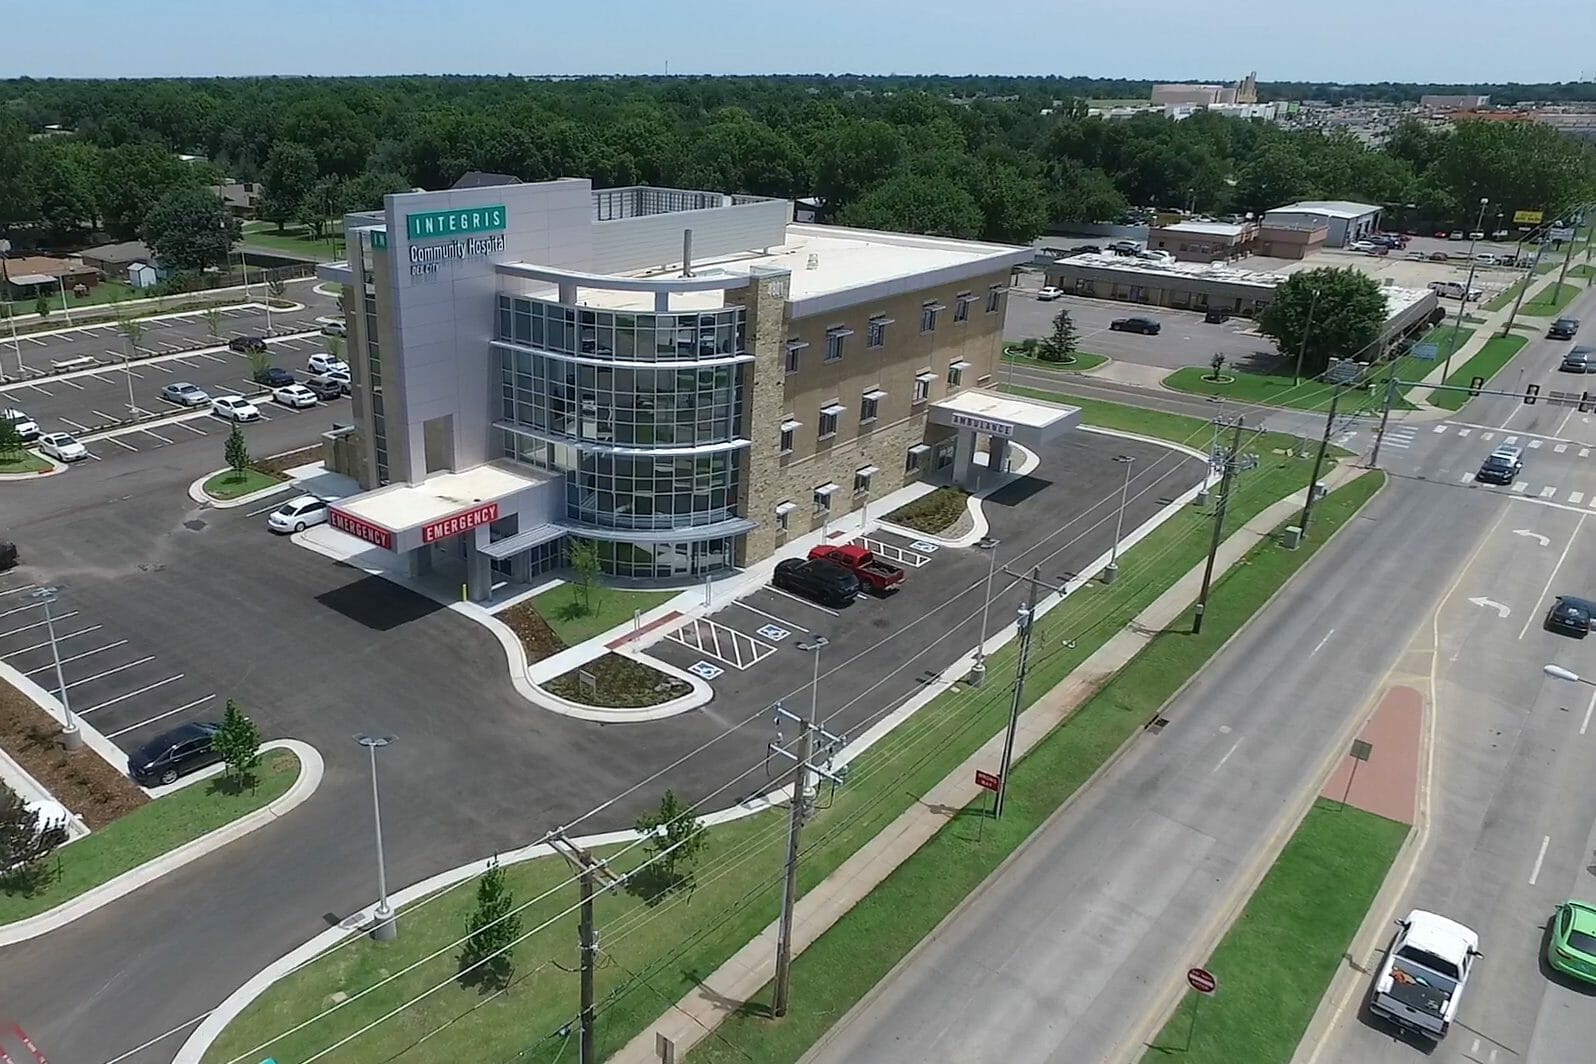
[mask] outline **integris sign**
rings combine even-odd
[[[409,264],[412,277],[437,273],[442,263],[499,253],[505,250],[505,231],[507,224],[507,209],[501,205],[406,214],[406,230],[409,241]]]

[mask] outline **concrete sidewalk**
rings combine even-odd
[[[999,761],[1004,737],[1001,731],[796,903],[793,932],[793,954],[800,954],[982,792],[973,782],[976,768],[989,769]],[[657,1036],[671,1040],[679,1059],[772,979],[778,926],[775,921],[610,1059],[617,1064],[658,1064]],[[1015,759],[1024,755],[1092,696],[1163,629],[1174,623],[1198,596],[1203,565],[1193,567],[1139,615],[1021,715],[1015,741]],[[1216,560],[1216,573],[1223,574],[1277,527],[1300,511],[1305,493],[1299,492],[1266,508],[1222,542]],[[1325,480],[1331,489],[1353,480],[1367,470],[1341,465]]]

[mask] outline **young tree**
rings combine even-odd
[[[146,327],[143,322],[135,318],[128,317],[117,320],[117,328],[127,345],[127,358],[132,359],[137,357],[139,344],[145,333]]]
[[[1293,274],[1275,290],[1273,302],[1258,315],[1259,331],[1275,340],[1287,363],[1294,366],[1300,357],[1302,377],[1315,377],[1324,372],[1332,358],[1351,358],[1371,349],[1386,318],[1386,300],[1379,281],[1357,270],[1326,267]]]
[[[269,297],[273,300],[280,301],[283,299],[286,288],[285,283],[281,278],[273,277],[268,280],[267,285]]]
[[[149,245],[164,266],[176,271],[199,270],[224,263],[238,234],[238,224],[220,198],[206,186],[179,186],[166,193],[146,217],[141,230],[142,239]]]
[[[250,461],[250,457],[246,438],[239,424],[234,421],[224,446],[224,457],[236,480],[242,479]]]
[[[35,299],[34,309],[36,314],[41,318],[47,318],[51,311],[52,305],[48,297],[41,295]]]
[[[1205,378],[1213,382],[1217,382],[1221,380],[1223,374],[1223,370],[1227,362],[1227,356],[1223,353],[1217,352],[1211,356],[1210,361],[1211,373]]]
[[[331,359],[341,359],[342,349],[342,341],[340,337],[330,335],[324,338],[324,343],[326,352]]]
[[[1073,361],[1077,346],[1077,332],[1068,309],[1062,309],[1054,316],[1052,333],[1038,345],[1038,356],[1041,360],[1057,363],[1065,363]]]
[[[42,825],[35,811],[29,808],[18,794],[0,781],[0,886],[31,895],[48,883],[50,876],[43,860],[55,849],[67,841],[66,828],[59,824]]]
[[[206,308],[202,313],[202,317],[206,326],[207,332],[212,341],[220,341],[222,314],[220,308],[212,306]]]
[[[592,592],[602,571],[596,544],[588,540],[572,540],[568,550],[569,565],[576,577],[577,592],[581,600],[581,609],[585,612],[590,612],[592,608]]]
[[[513,914],[513,899],[498,860],[495,856],[479,879],[475,909],[467,919],[466,928],[468,937],[458,958],[461,985],[476,986],[484,994],[506,989],[513,978],[514,968],[511,944],[520,934],[520,918]]]
[[[248,355],[251,371],[251,379],[258,382],[262,380],[266,371],[271,365],[270,354],[266,351],[251,351]]]
[[[0,417],[0,457],[13,457],[23,450],[23,442],[15,423],[10,418]]]
[[[662,797],[658,808],[641,816],[636,823],[636,831],[650,839],[646,846],[651,859],[640,877],[646,900],[652,903],[673,890],[693,890],[694,880],[691,867],[707,840],[706,830],[700,821],[695,807],[684,804],[672,790],[667,790]]]
[[[221,757],[230,775],[234,776],[241,784],[254,785],[254,769],[259,765],[261,758],[260,750],[261,738],[257,725],[242,711],[234,700],[229,699],[226,705],[223,721],[213,740],[216,753]]]

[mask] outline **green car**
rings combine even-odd
[[[1581,902],[1570,900],[1561,904],[1555,912],[1547,950],[1547,960],[1553,968],[1588,983],[1596,983],[1596,908]]]

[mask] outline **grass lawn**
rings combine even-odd
[[[573,646],[631,620],[635,610],[646,611],[677,595],[677,591],[641,591],[598,586],[593,587],[590,594],[590,606],[585,608],[581,589],[576,584],[566,584],[550,589],[526,601],[545,619],[556,634],[568,646]]]
[[[1508,309],[1517,297],[1518,293],[1524,286],[1526,282],[1521,279],[1508,287],[1485,303],[1482,309],[1493,312]]]
[[[1522,336],[1510,335],[1505,337],[1496,336],[1486,341],[1482,349],[1456,370],[1445,380],[1448,385],[1467,386],[1475,376],[1484,377],[1487,383],[1527,344],[1529,338]],[[1433,405],[1451,410],[1460,409],[1470,398],[1467,392],[1434,391],[1429,400]]]
[[[246,468],[241,474],[229,469],[214,475],[205,481],[202,488],[205,494],[220,500],[231,500],[282,483],[286,478],[280,475],[269,474],[253,468]]]
[[[1320,798],[1300,825],[1242,913],[1206,965],[1219,979],[1219,991],[1202,1006],[1194,1027],[1191,1018],[1197,995],[1191,991],[1142,1059],[1144,1063],[1168,1060],[1191,1064],[1287,1064],[1408,832],[1408,826]]]
[[[67,309],[72,310],[82,307],[96,306],[144,297],[144,293],[123,282],[103,281],[88,290],[86,297],[78,298],[69,290],[67,294]],[[59,328],[68,325],[63,310],[59,289],[48,298],[49,313],[46,319]],[[33,315],[36,311],[36,300],[18,300],[2,304],[6,309],[5,314],[0,314],[0,321],[7,315]]]
[[[1109,361],[1107,356],[1085,352],[1077,352],[1071,363],[1059,363],[1042,360],[1025,354],[1011,345],[1005,345],[1003,361],[1017,366],[1045,371],[1062,372],[1088,372]]]
[[[575,938],[574,889],[564,888],[519,913],[524,934],[547,920],[554,923],[515,947],[516,981],[505,995],[489,1000],[455,982],[455,941],[475,903],[467,886],[401,912],[402,933],[392,945],[359,939],[279,982],[235,1020],[205,1059],[222,1063],[240,1055],[302,1060],[420,994],[420,1002],[325,1059],[329,1062],[387,1060],[428,1035],[427,1059],[502,1059],[525,1050],[525,1061],[553,1061],[565,1040],[549,1036],[576,1014]],[[651,906],[627,892],[602,892],[595,906],[608,960],[597,973],[597,994],[604,1003],[598,1049],[611,1054],[768,923],[779,910],[778,882],[785,850],[786,812],[774,810],[709,830],[691,898],[675,896]],[[988,684],[979,692],[958,688],[945,692],[853,764],[847,786],[826,795],[807,833],[801,889],[810,889],[1004,725],[1014,662],[1012,645],[988,658]],[[1211,524],[1205,514],[1188,507],[1122,556],[1119,581],[1084,589],[1037,624],[1046,653],[1035,656],[1026,695],[1039,698],[1205,556]],[[1180,682],[1159,673],[1172,659],[1161,659],[1141,683],[1111,683],[1112,698],[1060,730],[1071,780],[1080,780],[1142,720],[1141,704]],[[1280,457],[1290,438],[1269,434],[1253,442],[1261,460],[1236,486],[1230,509],[1236,526],[1307,481],[1306,463]],[[1205,420],[1053,393],[1015,390],[1082,407],[1089,423],[1206,445],[1211,428]],[[569,878],[564,860],[551,858],[510,866],[505,877],[517,902],[527,902]],[[1035,796],[1025,774],[1011,797],[1032,815],[1045,815],[1057,793],[1050,782]],[[1203,639],[1241,618],[1221,581]],[[286,1038],[273,1037],[325,1008],[331,994],[351,994],[348,1005]],[[1339,491],[1320,507],[1321,529],[1334,527],[1346,496]],[[443,952],[361,998],[352,996],[436,950]],[[995,832],[987,830],[981,861],[997,860]],[[617,872],[636,866],[642,857],[636,850],[618,859]],[[1189,653],[1194,664],[1211,652],[1206,642]],[[815,991],[813,979],[804,979],[798,992]],[[904,933],[904,949],[921,932]]]
[[[265,805],[284,794],[300,774],[299,758],[286,750],[268,751],[257,771],[258,784],[255,790],[236,791],[220,777],[194,784],[146,804],[56,852],[59,874],[45,889],[33,895],[0,893],[0,926],[42,913]]]
[[[287,225],[281,234],[273,223],[265,222],[245,224],[240,242],[242,246],[256,248],[326,261],[333,260],[338,254],[337,241],[330,240],[325,234],[320,240],[313,238],[306,227],[296,224]],[[326,232],[332,233],[335,228],[330,226]]]
[[[1569,276],[1590,280],[1596,279],[1596,267],[1586,264],[1572,267],[1569,271]]]
[[[1152,642],[1122,672],[1015,766],[1004,821],[976,825],[988,806],[984,798],[970,806],[795,961],[792,976],[792,1003],[787,1019],[777,1026],[745,1009],[720,1027],[719,1037],[696,1048],[691,1059],[709,1064],[756,1060],[762,1064],[795,1061],[1036,829],[1219,648],[1313,552],[1329,533],[1347,521],[1378,488],[1383,478],[1368,475],[1331,494],[1322,505],[1318,541],[1303,552],[1284,551],[1272,539],[1262,542],[1213,587],[1209,620],[1200,636],[1189,635],[1190,614]],[[1228,1059],[1252,1064],[1256,1058],[1238,1055]],[[757,1000],[768,1003],[768,985]]]
[[[31,451],[21,450],[14,453],[0,456],[0,474],[21,474],[42,472],[52,468],[51,463]]]
[[[1585,289],[1581,286],[1565,283],[1560,286],[1553,282],[1527,298],[1522,305],[1520,313],[1535,316],[1552,316],[1559,313],[1580,293]]]
[[[1210,366],[1192,366],[1179,369],[1162,380],[1164,387],[1191,394],[1218,395],[1237,402],[1272,405],[1317,411],[1329,409],[1334,386],[1306,377],[1298,385],[1290,375],[1257,374],[1226,368],[1223,375],[1235,379],[1227,383],[1217,383],[1203,379],[1212,373]],[[1350,411],[1362,408],[1378,408],[1383,402],[1383,384],[1388,370],[1383,366],[1374,372],[1374,389],[1343,391],[1337,410]],[[1394,409],[1412,409],[1411,405],[1398,398]]]

